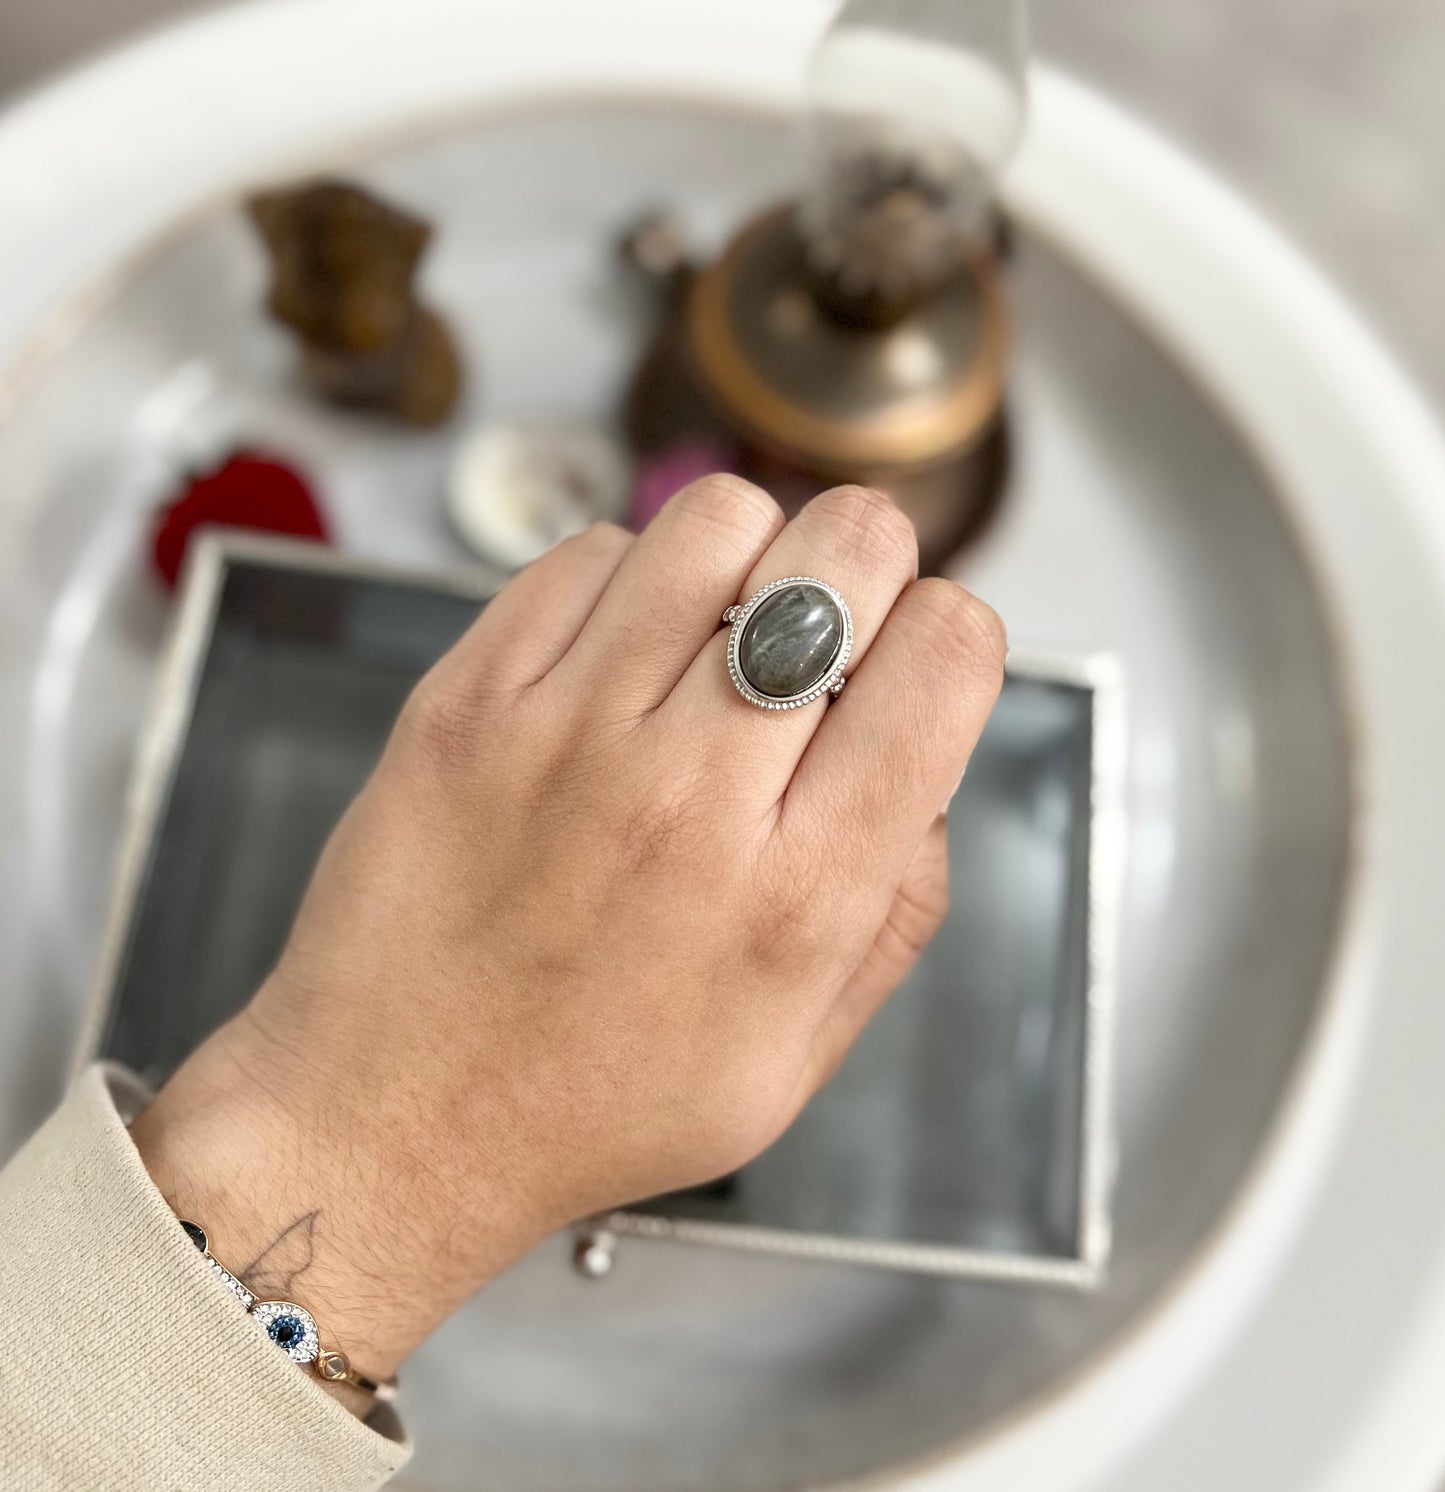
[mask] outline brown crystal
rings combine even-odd
[[[303,346],[303,371],[319,395],[335,403],[379,411],[415,425],[435,425],[450,415],[461,386],[461,366],[454,342],[442,319],[416,297],[413,282],[418,264],[433,231],[426,222],[345,181],[324,180],[291,189],[262,192],[251,199],[249,209],[269,252],[273,275],[267,304],[273,315],[296,333]]]

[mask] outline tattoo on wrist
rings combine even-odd
[[[265,1247],[257,1257],[239,1271],[240,1276],[259,1297],[274,1299],[292,1299],[296,1283],[311,1265],[314,1257],[314,1230],[321,1209],[315,1209],[295,1218]]]

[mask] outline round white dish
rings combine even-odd
[[[1440,1078],[1445,1072],[1445,1013],[1432,998],[1445,943],[1434,903],[1445,802],[1431,783],[1444,723],[1435,679],[1445,628],[1445,455],[1428,413],[1337,296],[1239,202],[1157,139],[1069,81],[1041,71],[1035,83],[1032,125],[1006,194],[1021,222],[1105,286],[1213,397],[1268,472],[1318,580],[1352,697],[1356,806],[1351,892],[1317,1025],[1269,1145],[1215,1240],[1169,1295],[1110,1355],[980,1439],[886,1481],[919,1488],[1153,1489],[1431,1487],[1445,1434],[1436,1412],[1445,1372],[1445,1197],[1430,1187]],[[481,7],[438,0],[273,0],[208,16],[92,66],[17,107],[0,124],[0,378],[18,410],[48,357],[82,329],[129,257],[204,203],[261,177],[341,155],[482,105],[569,94],[680,95],[737,108],[794,106],[804,57],[827,9],[817,5],[616,3],[606,9],[559,0]],[[76,552],[46,486],[12,465],[4,519],[5,661],[36,645],[24,599],[56,579],[43,566]],[[2,928],[36,1002],[8,1059],[45,1085],[30,1053],[64,1042],[83,947],[71,967],[25,925],[32,903],[16,884]],[[139,689],[144,679],[51,666],[41,679],[0,670],[0,706],[28,732],[6,746],[5,771],[23,775],[78,688]],[[85,599],[117,594],[79,586],[72,606],[44,614],[46,657],[82,659],[95,627]],[[75,815],[77,804],[7,801],[9,844],[47,813]],[[978,574],[1008,588],[1006,531],[978,559]],[[497,1308],[522,1325],[534,1271]],[[777,1273],[756,1283],[789,1295],[811,1287]],[[677,1293],[697,1280],[660,1264]],[[155,480],[141,449],[131,480]],[[128,617],[143,635],[158,615]]]

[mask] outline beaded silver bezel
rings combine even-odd
[[[762,709],[785,710],[799,708],[827,694],[839,694],[844,684],[843,675],[851,653],[853,630],[850,610],[841,594],[829,584],[812,576],[790,576],[773,582],[759,589],[743,604],[731,607],[724,613],[723,621],[730,625],[727,653],[728,674],[735,688],[750,703]],[[765,599],[781,590],[802,585],[816,587],[826,593],[838,608],[842,621],[842,634],[837,652],[826,673],[806,690],[792,696],[777,698],[759,693],[747,680],[741,667],[739,655],[742,638],[750,618]]]
[[[309,1312],[292,1302],[275,1300],[257,1302],[250,1314],[268,1335],[271,1324],[280,1317],[293,1316],[301,1323],[303,1330],[301,1340],[288,1347],[272,1342],[295,1363],[306,1365],[316,1360],[320,1351],[319,1336],[316,1322]]]

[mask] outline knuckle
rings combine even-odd
[[[482,693],[461,688],[432,671],[418,683],[403,708],[398,726],[402,734],[428,759],[445,767],[472,764],[486,728],[487,701]]]
[[[1007,652],[1007,638],[1004,624],[994,609],[953,581],[932,577],[916,582],[909,591],[904,613],[913,619],[932,658],[948,668],[975,676],[996,691],[1001,681]]]
[[[917,566],[917,538],[911,521],[889,497],[874,489],[858,485],[846,485],[827,490],[814,500],[816,507],[834,524],[839,542],[850,555],[873,567],[898,567],[914,573]]]
[[[783,515],[775,499],[761,487],[731,473],[718,473],[697,480],[682,489],[670,501],[677,513],[731,533],[755,534],[769,532],[782,525]]]

